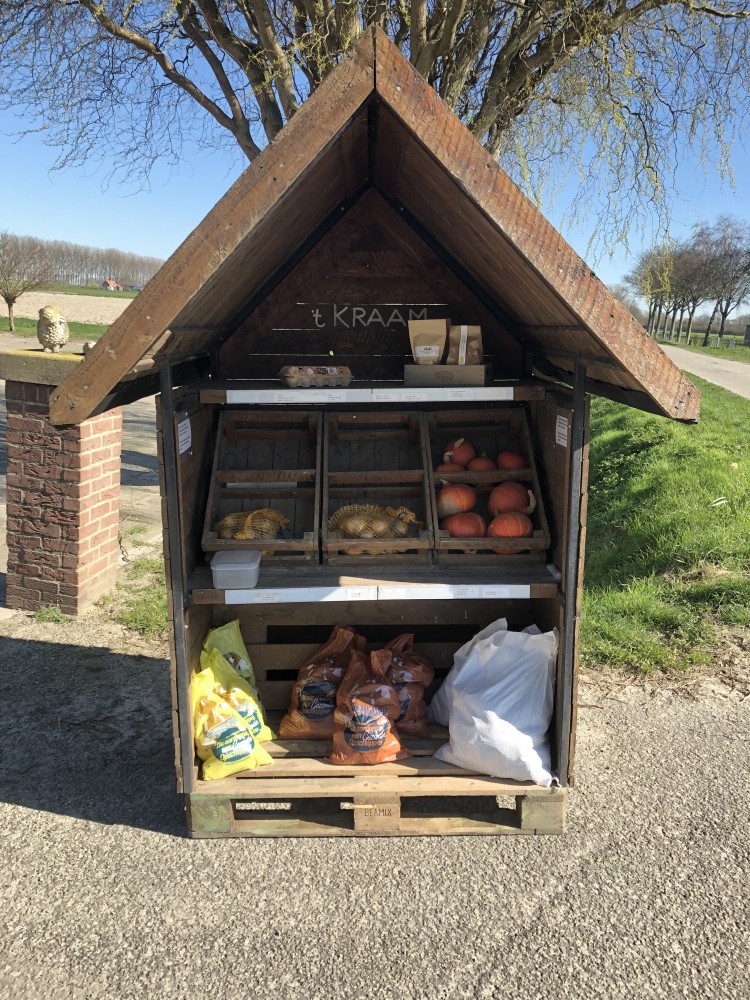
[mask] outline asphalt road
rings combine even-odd
[[[750,364],[710,355],[705,355],[664,344],[660,345],[666,354],[686,373],[693,374],[750,400]]]

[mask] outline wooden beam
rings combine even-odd
[[[333,144],[344,127],[374,90],[373,35],[367,31],[348,56],[327,77],[276,138],[249,167],[88,354],[82,365],[55,391],[50,401],[51,420],[59,424],[81,423],[114,386],[143,357],[184,308],[253,229],[270,216],[276,206],[329,145]]]

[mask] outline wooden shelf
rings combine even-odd
[[[477,568],[424,565],[390,569],[380,564],[371,568],[359,566],[345,573],[327,566],[306,566],[303,574],[297,569],[262,565],[258,585],[251,589],[213,589],[210,567],[202,567],[196,570],[189,583],[193,604],[217,604],[230,605],[370,601],[434,600],[476,600],[548,598],[558,596],[560,574],[555,568],[539,564],[508,567]],[[299,586],[303,577],[305,585]]]
[[[486,386],[407,387],[400,383],[383,383],[377,384],[352,382],[347,388],[287,388],[276,382],[240,380],[233,382],[216,382],[200,387],[200,402],[227,405],[268,405],[359,404],[435,402],[443,403],[487,401],[502,402],[543,399],[545,395],[545,386],[537,382],[518,382],[498,383]]]

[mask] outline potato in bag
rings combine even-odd
[[[402,634],[387,644],[385,649],[391,651],[393,657],[388,673],[388,678],[398,693],[400,704],[400,712],[395,724],[400,735],[415,738],[428,738],[427,708],[425,700],[425,689],[434,679],[434,671],[426,658],[413,650],[413,634]]]
[[[202,776],[205,780],[217,779],[273,762],[272,758],[256,740],[247,722],[214,690],[215,680],[210,671],[201,671],[194,676],[191,691],[193,714],[195,747],[198,757],[203,761]]]
[[[251,661],[240,631],[239,620],[234,620],[220,627],[209,630],[203,645],[203,651],[208,654],[214,649],[218,649],[231,667],[235,670],[255,689],[256,681]]]
[[[338,690],[332,753],[329,759],[331,763],[343,765],[371,765],[399,760],[410,756],[409,751],[403,747],[393,724],[400,711],[400,703],[395,687],[386,679],[392,658],[390,650],[376,650],[370,655],[354,650],[346,674]]]
[[[267,724],[265,714],[258,691],[230,665],[225,656],[216,648],[207,653],[204,648],[200,657],[201,671],[210,671],[215,680],[215,685],[220,685],[224,691],[223,697],[249,724],[255,738],[260,742],[266,742],[275,739],[274,734]]]
[[[210,654],[201,653],[201,674],[206,674],[213,682],[211,690],[222,698],[247,722],[254,737],[259,742],[267,742],[275,739],[274,732],[267,726],[258,693],[231,667],[217,649],[213,649]]]
[[[350,627],[336,625],[327,643],[316,652],[300,670],[294,686],[289,710],[282,720],[279,729],[279,738],[294,739],[325,739],[332,735],[334,728],[334,716],[338,688],[347,668],[352,650],[364,647],[364,640]]]

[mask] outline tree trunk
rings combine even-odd
[[[15,331],[14,315],[14,303],[8,303],[9,329],[10,333]]]
[[[658,306],[652,326],[651,334],[654,338],[657,336],[661,320],[663,305],[660,299]]]
[[[721,322],[720,323],[720,327],[718,331],[719,345],[720,347],[724,331],[725,324],[728,314],[731,310],[731,305],[727,302],[726,308],[721,310],[720,311]]]
[[[682,306],[680,310],[678,327],[677,334],[677,343],[680,343],[682,335],[683,324],[686,307]]]
[[[707,327],[705,333],[702,343],[702,347],[707,347],[709,343],[709,337],[716,313],[719,307],[718,301],[715,305]]]
[[[694,316],[697,307],[695,307],[689,311],[689,315],[688,326],[686,336],[686,342],[689,346],[692,331]]]
[[[676,323],[678,308],[679,307],[675,306],[671,314],[671,320],[669,332],[669,339],[671,343],[674,339],[674,332]]]
[[[662,336],[662,339],[666,339],[667,333],[667,325],[669,320],[670,312],[667,305],[664,312],[664,321],[663,328],[661,332]]]

